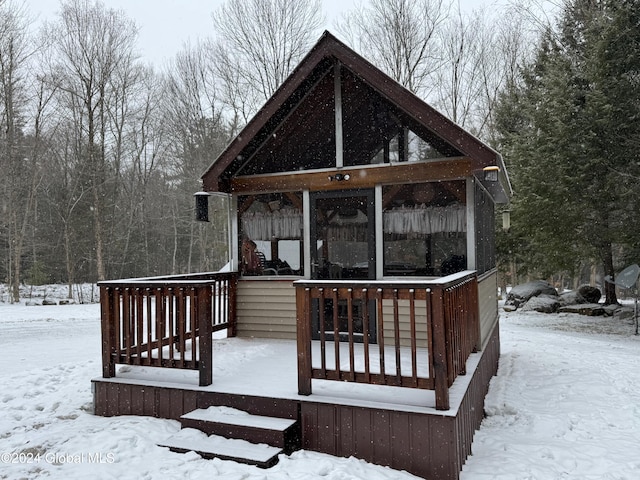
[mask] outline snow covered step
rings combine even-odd
[[[265,468],[269,468],[277,463],[279,454],[283,453],[282,449],[264,444],[254,444],[244,440],[230,439],[215,435],[209,436],[202,431],[190,428],[184,428],[179,432],[158,445],[168,448],[172,451],[179,453],[194,451],[204,458],[210,459],[215,458],[253,465]]]
[[[209,435],[215,434],[228,438],[242,439],[254,443],[264,443],[284,449],[287,454],[299,448],[300,438],[299,426],[296,420],[253,415],[243,411],[223,406],[213,406],[206,409],[198,409],[181,416],[180,420],[183,428],[194,428],[202,431]]]

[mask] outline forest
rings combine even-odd
[[[226,200],[212,196],[210,223],[194,222],[193,194],[201,189],[200,176],[290,73],[327,28],[387,74],[504,155],[514,189],[509,230],[499,230],[500,266],[507,283],[529,275],[577,279],[585,270],[612,274],[638,254],[638,209],[640,74],[640,7],[635,0],[512,0],[495,8],[462,12],[456,0],[370,0],[325,26],[322,0],[227,0],[211,14],[211,35],[185,47],[164,67],[149,64],[137,54],[138,25],[124,13],[98,0],[61,0],[58,16],[36,25],[26,5],[12,0],[0,0],[0,282],[9,283],[16,295],[20,284],[96,282],[105,279],[217,270],[227,262]]]

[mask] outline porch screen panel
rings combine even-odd
[[[303,231],[302,192],[288,192],[283,193],[243,196],[239,198],[240,252],[241,273],[245,276],[268,275],[302,275],[304,263],[302,253]]]
[[[444,276],[466,268],[466,212],[464,186],[462,182],[433,182],[413,185],[392,185],[383,187],[384,276]]]
[[[477,183],[475,185],[475,204],[476,254],[476,269],[479,275],[492,269],[496,266],[495,241],[495,206],[489,194]]]

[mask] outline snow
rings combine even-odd
[[[194,453],[178,454],[156,445],[181,431],[178,421],[129,416],[106,418],[92,415],[91,379],[101,375],[99,305],[27,306],[23,304],[0,303],[0,338],[3,344],[0,359],[0,478],[131,479],[218,478],[271,479],[408,479],[414,476],[352,458],[339,458],[308,451],[299,451],[290,456],[281,455],[279,464],[267,470],[223,460],[204,460]],[[492,381],[485,405],[487,416],[474,438],[473,451],[461,474],[462,480],[509,479],[640,479],[640,337],[633,335],[633,319],[619,320],[612,317],[585,317],[574,314],[546,314],[518,311],[501,313],[501,359],[498,374]],[[264,353],[258,348],[254,353],[259,357]],[[198,435],[188,431],[179,435]]]

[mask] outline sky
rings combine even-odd
[[[181,431],[178,421],[139,416],[101,417],[92,415],[91,379],[101,374],[99,304],[41,306],[9,305],[7,287],[0,283],[0,335],[4,351],[0,359],[0,477],[10,479],[136,480],[141,478],[169,480],[177,479],[316,480],[418,480],[412,475],[352,458],[339,458],[304,450],[280,458],[279,464],[268,470],[222,460],[204,460],[194,453],[178,454],[156,445]],[[485,418],[475,435],[472,452],[462,471],[461,480],[623,480],[640,479],[640,399],[639,336],[634,335],[631,318],[582,316],[575,314],[544,314],[520,309],[514,312],[501,312],[501,356],[498,374],[493,378],[485,402]],[[238,342],[247,339],[224,339],[217,344],[216,378],[244,379],[237,372],[268,355],[273,341],[261,341],[262,348],[240,349]],[[66,286],[44,286],[48,299],[65,297]],[[92,293],[86,288],[84,299]]]
[[[212,32],[213,27],[211,13],[222,5],[223,0],[102,0],[108,8],[121,9],[140,26],[139,45],[140,53],[145,60],[159,67],[168,62],[187,43],[194,44],[198,38],[204,38]],[[331,30],[333,21],[344,12],[352,10],[358,2],[357,0],[322,0],[326,21],[325,28]],[[38,22],[47,19],[54,19],[59,7],[58,0],[25,0],[25,4],[32,15],[36,16]],[[469,11],[475,8],[492,5],[496,0],[459,0],[462,9]]]

